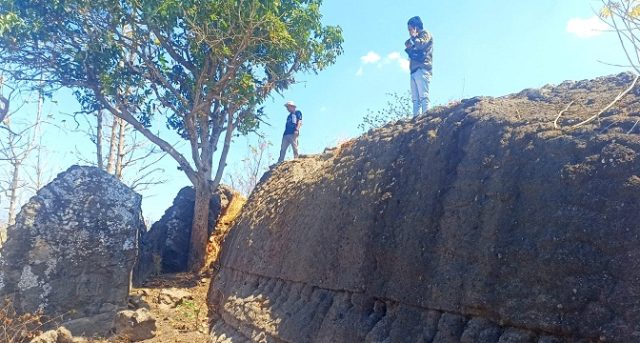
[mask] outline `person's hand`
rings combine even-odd
[[[408,48],[410,48],[412,45],[410,41],[411,40],[407,40],[405,43],[405,47]]]
[[[294,132],[294,136],[297,137],[299,136],[299,130],[295,130]]]

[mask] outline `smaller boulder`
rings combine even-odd
[[[58,341],[58,332],[55,330],[50,330],[43,333],[31,340],[31,343],[57,343]]]
[[[116,311],[106,312],[90,316],[72,319],[63,323],[64,327],[68,328],[75,336],[86,336],[103,335],[112,332],[114,319]]]
[[[78,337],[74,338],[69,330],[64,327],[61,327],[55,330],[50,330],[38,336],[31,341],[31,343],[83,343],[88,341],[83,338]]]
[[[121,337],[129,339],[132,342],[136,342],[141,341],[155,337],[156,333],[156,320],[147,309],[141,308],[135,311],[128,310],[121,311],[117,313],[114,323],[117,335]]]
[[[167,305],[172,308],[174,308],[181,304],[187,300],[193,300],[193,296],[187,291],[179,289],[173,288],[169,288],[171,289],[166,289],[162,290],[158,296],[157,303],[161,305]]]

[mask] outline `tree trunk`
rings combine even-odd
[[[119,119],[118,134],[118,148],[115,172],[115,175],[118,180],[122,180],[123,162],[124,164],[125,145],[126,123],[123,119]]]
[[[35,180],[32,180],[34,184],[34,192],[39,191],[44,185],[44,169],[42,151],[43,150],[41,129],[42,119],[41,121],[44,99],[41,89],[38,93],[38,103],[36,115],[36,121],[33,133],[32,142],[30,145],[34,147],[37,151],[35,169]],[[44,82],[41,79],[40,86],[42,86]],[[26,159],[29,153],[28,151],[24,158]],[[36,145],[36,139],[38,142]]]
[[[96,139],[96,151],[97,165],[99,169],[104,170],[104,163],[102,153],[102,144],[103,136],[102,138],[103,131],[103,127],[102,123],[103,115],[102,111],[98,111],[96,115],[97,116]]]
[[[117,143],[116,138],[118,126],[118,117],[114,116],[113,121],[111,128],[111,132],[109,144],[110,148],[109,150],[109,154],[107,162],[107,167],[106,171],[110,174],[115,174],[115,166],[117,150]]]
[[[42,136],[40,139],[36,149],[37,149],[37,152],[35,164],[35,180],[33,180],[33,188],[35,192],[39,191],[45,184],[44,176],[45,164],[43,160]]]
[[[208,236],[209,206],[210,208],[211,190],[208,181],[205,180],[194,185],[196,195],[195,200],[194,211],[190,241],[190,247],[188,263],[189,270],[193,272],[200,272],[204,266],[206,259],[206,249],[209,237]]]
[[[18,200],[17,197],[17,192],[19,185],[19,181],[20,163],[12,163],[13,168],[12,177],[10,189],[9,210],[8,217],[8,225],[12,225],[15,224],[16,214],[16,209]]]
[[[213,189],[216,189],[220,183],[222,179],[223,173],[226,166],[226,162],[231,143],[231,141],[234,129],[233,114],[230,114],[228,117],[227,129],[226,130],[224,143],[215,177],[213,181],[213,186],[212,184]]]

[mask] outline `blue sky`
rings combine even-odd
[[[340,25],[344,32],[344,52],[334,65],[316,75],[298,75],[298,83],[281,95],[275,95],[265,106],[271,126],[264,126],[262,131],[272,143],[271,155],[277,159],[286,113],[283,103],[287,100],[295,100],[304,116],[300,139],[301,153],[314,154],[360,134],[358,126],[367,110],[381,108],[387,100],[387,93],[406,93],[409,86],[403,42],[409,37],[406,27],[407,19],[418,14],[434,37],[434,73],[431,85],[432,104],[445,104],[452,100],[477,96],[499,96],[570,79],[577,80],[621,72],[627,69],[601,63],[626,64],[624,56],[616,35],[611,32],[594,31],[590,28],[602,30],[601,24],[593,15],[602,2],[585,0],[548,0],[526,1],[501,0],[417,1],[359,1],[325,0],[321,9],[324,23],[328,25]],[[188,184],[186,177],[175,168],[175,163],[167,157],[164,164],[169,182],[152,190],[143,202],[144,215],[156,221],[169,205],[180,187]],[[73,145],[86,148],[88,140],[80,135],[59,132],[49,143],[51,155],[55,157],[51,167],[58,172],[77,162],[70,152]],[[238,138],[232,148],[228,171],[236,169],[253,139]],[[61,93],[58,104],[47,104],[49,113],[70,112],[77,106],[68,94]],[[170,135],[167,140],[176,141]]]
[[[583,79],[619,72],[625,69],[608,66],[600,62],[624,64],[624,58],[615,34],[608,32],[591,36],[579,27],[599,22],[586,20],[592,17],[600,2],[584,0],[498,1],[352,1],[326,0],[322,7],[326,24],[339,24],[344,30],[344,53],[335,65],[315,76],[304,75],[299,78],[305,82],[291,88],[283,98],[276,96],[274,105],[267,107],[276,129],[267,131],[277,145],[285,112],[280,103],[286,98],[297,101],[304,116],[300,145],[304,152],[315,153],[336,142],[359,134],[357,126],[366,110],[380,108],[390,92],[403,93],[409,90],[408,71],[402,66],[405,56],[403,43],[407,38],[406,22],[411,16],[419,15],[434,38],[434,73],[431,85],[432,104],[444,104],[453,100],[481,95],[498,96],[549,83],[559,83],[568,79]],[[574,33],[567,31],[570,20]]]

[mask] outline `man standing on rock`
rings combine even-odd
[[[413,107],[413,116],[425,113],[429,106],[429,84],[432,74],[432,61],[433,39],[431,34],[427,31],[423,29],[423,24],[420,17],[416,16],[409,19],[407,24],[410,37],[405,43],[405,49],[410,60],[410,69],[411,75],[410,79]]]
[[[296,110],[296,104],[292,101],[288,101],[285,105],[286,109],[287,107],[288,114],[287,118],[281,146],[280,155],[278,163],[284,161],[285,155],[290,144],[292,147],[294,158],[298,158],[298,142],[299,130],[302,125],[302,113]]]

